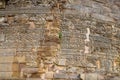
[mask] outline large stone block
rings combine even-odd
[[[111,17],[99,14],[92,14],[92,17],[96,19],[101,20],[107,22],[115,22],[115,20]]]
[[[2,63],[1,65],[0,63],[0,72],[9,71],[7,72],[11,71],[12,73],[12,64],[11,63],[7,63],[7,64]]]
[[[16,52],[16,49],[0,49],[0,56],[14,56]]]
[[[0,72],[0,78],[6,79],[5,78],[9,79],[13,77],[12,76],[13,72]]]
[[[0,44],[2,45],[0,47],[3,48],[16,48],[17,47],[17,43],[12,41],[8,42],[9,41],[6,41]]]
[[[0,63],[10,63],[14,62],[14,57],[12,56],[0,56]]]
[[[111,78],[110,80],[120,80],[120,77],[113,77],[115,78]]]
[[[99,80],[97,79],[101,80],[104,80],[104,76],[101,75],[96,73],[87,73],[85,74],[81,74],[81,78],[84,80]]]
[[[68,78],[67,74],[61,73],[55,73],[54,76],[54,78],[59,79],[67,79]]]

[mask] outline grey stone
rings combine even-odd
[[[110,80],[120,80],[120,77],[113,77],[115,78],[111,78]]]
[[[115,22],[115,20],[111,17],[99,14],[94,14],[96,13],[92,14],[92,17],[96,19],[101,20],[107,22]]]
[[[1,33],[0,36],[0,41],[5,41],[5,34]]]
[[[16,53],[16,49],[0,49],[0,56],[14,56]]]
[[[81,74],[81,78],[84,80],[98,80],[99,79],[100,80],[104,80],[104,76],[101,75],[97,73],[83,73],[85,74]]]
[[[71,79],[79,80],[78,74],[70,74],[69,77]]]
[[[68,69],[67,72],[74,73],[78,70],[77,69],[76,67],[72,67]]]
[[[68,78],[67,74],[61,73],[55,73],[54,76],[54,78],[59,79],[67,79]]]

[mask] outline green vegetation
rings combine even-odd
[[[116,63],[117,61],[118,69],[116,70],[120,71],[120,54],[117,58]]]
[[[63,38],[62,37],[62,33],[60,31],[59,33],[59,39]]]

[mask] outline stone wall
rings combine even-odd
[[[54,6],[50,7],[50,5],[56,5],[57,3],[53,3],[49,4],[43,1],[39,4],[34,4],[29,1],[26,7],[21,0],[20,3],[22,4],[14,3],[9,2],[12,4],[7,5],[5,9],[1,9],[0,12],[1,16],[0,17],[0,70],[0,77],[36,77],[40,77],[44,79],[47,78],[47,80],[54,78],[59,79],[77,79],[80,75],[85,77],[84,73],[95,73],[93,72],[102,73],[114,73],[112,72],[118,73],[117,68],[119,67],[116,61],[116,59],[119,54],[119,34],[120,28],[119,30],[120,22],[119,24],[120,18],[120,1],[118,0],[69,0],[64,6],[58,3],[58,6]],[[99,74],[95,74],[100,76],[101,79],[105,76]],[[88,76],[92,76],[93,74],[88,74]],[[3,67],[4,65],[4,69],[2,69]],[[88,79],[83,79],[86,80]]]

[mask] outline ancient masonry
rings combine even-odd
[[[46,80],[81,80],[80,77],[84,80],[111,80],[108,78],[120,76],[120,46],[120,27],[119,29],[120,23],[120,1],[118,0],[78,0],[20,0],[9,0],[5,3],[4,0],[0,0],[0,79],[22,79],[20,80],[28,79],[33,80],[37,79]]]

